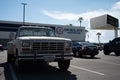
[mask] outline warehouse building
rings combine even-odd
[[[54,29],[54,30],[56,34],[56,36],[61,37],[69,38],[73,41],[85,41],[85,27],[76,26],[64,25],[49,24],[35,23],[26,22],[25,25],[26,26],[34,26],[45,27],[49,27],[53,29]],[[2,44],[6,49],[7,46],[6,45],[9,40],[10,37],[9,34],[13,33],[11,34],[15,34],[18,28],[23,25],[23,22],[11,21],[6,21],[0,20],[0,44]]]

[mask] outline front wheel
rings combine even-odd
[[[104,46],[103,51],[105,55],[110,55],[110,50],[108,46]]]
[[[1,48],[1,52],[2,51],[5,49]]]
[[[79,57],[80,56],[79,51],[76,51],[75,53],[75,57]]]
[[[61,61],[58,61],[58,65],[61,71],[62,70],[67,71],[68,67],[69,69],[70,64],[70,60],[65,60]]]
[[[7,54],[7,62],[10,63],[14,63],[15,59],[14,55],[11,54]]]
[[[90,55],[92,59],[93,58],[96,56],[93,54]]]
[[[120,52],[120,51],[116,51],[115,54],[117,56],[119,56]]]

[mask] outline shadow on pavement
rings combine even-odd
[[[92,57],[85,55],[81,57],[78,58],[83,59],[101,59],[101,57],[96,57],[96,56],[92,58]]]
[[[6,63],[0,63],[0,67],[3,67],[4,69],[4,70],[3,74],[0,74],[1,75],[5,78],[5,80],[13,80],[11,76],[10,71],[8,67],[8,64]],[[4,79],[0,79],[0,80],[4,80]]]
[[[61,71],[56,67],[51,66],[46,63],[40,63],[42,64],[38,63],[32,63],[28,64],[24,64],[18,73],[16,70],[17,74],[17,76],[18,80],[77,80],[76,77],[76,75],[71,73],[70,71]]]

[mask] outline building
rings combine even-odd
[[[65,25],[61,25],[49,24],[35,23],[26,22],[25,25],[26,26],[34,26],[45,27],[49,27],[53,29],[54,29],[55,32],[58,37],[62,37],[69,38],[73,41],[85,41],[85,27],[73,26]],[[6,21],[0,20],[0,43],[4,45],[5,49],[6,47],[6,45],[9,40],[10,36],[8,35],[12,33],[15,34],[18,28],[23,25],[23,22],[11,21]]]

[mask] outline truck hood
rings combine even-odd
[[[42,36],[38,37],[34,36],[29,36],[25,37],[19,37],[16,39],[23,40],[53,40],[57,41],[55,40],[60,41],[71,41],[71,39],[66,38],[54,37],[48,37]]]

